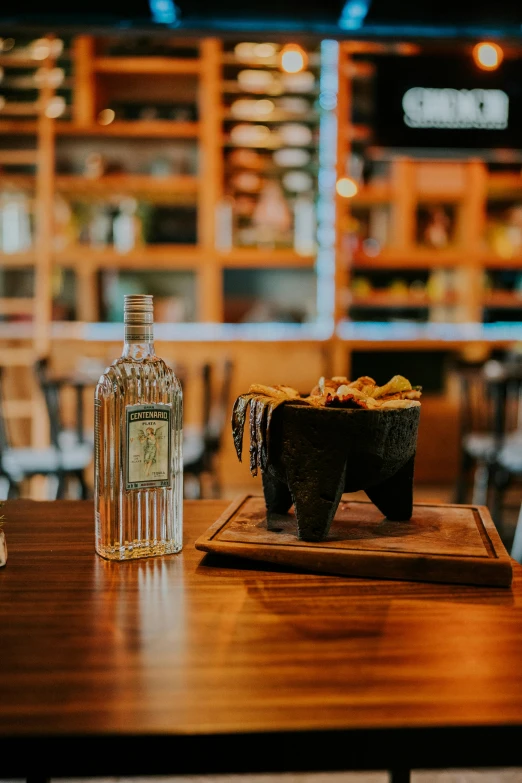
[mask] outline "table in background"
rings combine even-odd
[[[193,544],[227,506],[227,501],[186,501],[184,551],[178,555],[120,563],[102,560],[94,552],[93,504],[89,501],[16,501],[4,505],[9,561],[0,571],[0,766],[2,777],[52,778],[65,777],[390,769],[395,781],[408,780],[408,769],[522,765],[522,567],[515,563],[512,589],[359,579],[291,572],[257,563],[202,554]]]

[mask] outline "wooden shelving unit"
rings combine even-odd
[[[48,211],[56,196],[85,203],[130,196],[157,205],[192,205],[197,211],[197,240],[195,244],[139,244],[125,254],[110,246],[96,248],[72,241],[58,247],[50,233],[41,234],[38,246],[26,252],[0,255],[3,268],[35,269],[40,281],[39,299],[46,302],[45,334],[52,324],[50,287],[54,270],[69,269],[74,271],[76,283],[76,318],[87,321],[100,321],[98,273],[108,270],[190,272],[195,280],[197,322],[222,322],[224,315],[223,281],[226,270],[284,269],[313,270],[316,256],[282,248],[233,247],[229,251],[219,248],[216,241],[216,211],[223,198],[225,177],[224,148],[226,144],[223,86],[223,67],[235,58],[223,53],[223,43],[213,37],[196,41],[197,56],[191,58],[183,56],[109,56],[103,49],[103,41],[92,36],[79,35],[73,41],[71,51],[73,98],[70,119],[48,120],[46,127],[52,130],[52,139],[47,138],[46,179]],[[121,139],[123,143],[157,139],[189,141],[197,147],[197,170],[191,173],[157,176],[147,173],[108,172],[95,177],[80,173],[63,173],[54,165],[63,139],[81,149],[85,139]],[[114,89],[115,79],[124,86],[125,94],[129,96],[134,79],[149,80],[171,78],[177,80],[194,79],[198,117],[196,121],[153,119],[115,119],[108,124],[101,124],[98,116],[107,101],[106,82]],[[4,118],[0,117],[0,134],[7,137],[32,134],[36,139],[42,126],[37,119]],[[5,185],[35,195],[38,187],[36,175],[14,171],[1,175]],[[18,165],[33,163],[40,152],[16,150],[9,153]],[[291,122],[294,116],[284,113],[274,114],[274,123]],[[317,123],[319,115],[313,112],[305,121]],[[15,315],[17,306],[14,299],[7,309]],[[42,229],[49,225],[49,214],[41,224]],[[44,319],[43,305],[39,305],[39,319]],[[5,162],[0,151],[0,166]],[[19,315],[27,315],[25,306]]]
[[[351,300],[352,304],[362,307],[376,307],[383,306],[403,308],[408,308],[429,307],[434,305],[447,304],[445,305],[455,304],[457,300],[455,293],[447,294],[441,297],[431,296],[425,294],[404,296],[400,296],[377,290],[366,296],[360,296],[354,293]],[[493,295],[492,300],[496,299]],[[503,298],[502,301],[507,301]]]
[[[495,291],[495,292],[483,294],[483,305],[492,307],[500,308],[504,307],[511,308],[513,307],[518,308],[522,307],[522,292],[520,293],[505,291]]]
[[[77,309],[85,320],[100,321],[96,292],[98,272],[104,269],[154,270],[190,270],[196,275],[198,295],[198,318],[202,321],[219,319],[219,302],[207,293],[208,286],[214,287],[216,261],[213,242],[215,205],[218,198],[220,154],[219,96],[215,89],[218,78],[220,43],[215,39],[205,39],[198,43],[198,56],[194,58],[180,57],[124,57],[99,54],[99,41],[91,36],[79,36],[75,39],[73,54],[75,87],[72,122],[56,122],[57,138],[76,138],[123,139],[169,139],[192,140],[197,145],[199,164],[197,173],[184,175],[155,176],[144,174],[110,173],[94,178],[78,175],[55,175],[55,191],[65,196],[94,201],[101,196],[130,196],[145,199],[156,204],[193,204],[197,206],[198,240],[196,245],[164,245],[138,246],[126,253],[120,253],[111,247],[96,249],[81,245],[66,247],[54,254],[55,264],[76,268],[77,274]],[[134,78],[153,79],[167,75],[182,81],[187,75],[197,79],[196,95],[199,121],[164,120],[160,119],[115,120],[109,124],[100,124],[97,117],[105,99],[105,79],[122,79],[127,91]]]
[[[127,269],[190,270],[196,277],[198,322],[223,321],[223,275],[225,269],[314,269],[315,256],[296,253],[293,249],[237,247],[225,251],[216,247],[216,207],[221,201],[226,177],[227,121],[239,119],[225,110],[225,93],[233,93],[239,85],[223,77],[225,66],[251,67],[223,49],[223,43],[215,38],[197,41],[197,57],[109,56],[92,36],[77,36],[71,50],[73,91],[72,120],[0,119],[1,135],[46,133],[51,155],[40,156],[47,166],[47,192],[87,201],[106,196],[132,196],[156,203],[191,204],[197,206],[198,240],[194,246],[174,245],[140,246],[125,254],[110,248],[95,249],[82,245],[70,245],[57,251],[50,240],[40,241],[36,250],[2,258],[11,267],[29,267],[46,253],[47,272],[38,265],[41,282],[48,279],[54,265],[78,270],[77,310],[90,320],[99,321],[95,277],[103,268]],[[429,164],[404,157],[393,160],[389,175],[361,187],[353,199],[336,198],[337,256],[335,322],[346,319],[346,302],[363,306],[386,306],[386,294],[379,289],[366,299],[348,295],[354,276],[378,271],[440,269],[454,272],[457,291],[435,299],[452,307],[457,322],[480,321],[484,303],[517,303],[517,297],[501,292],[485,293],[479,279],[486,270],[522,268],[522,257],[503,258],[488,249],[483,242],[485,200],[522,195],[522,177],[512,173],[488,174],[485,162],[476,160],[442,166],[459,168],[460,186],[448,187],[443,177],[430,179]],[[161,177],[148,174],[108,173],[98,177],[58,173],[50,162],[61,139],[91,138],[110,139],[190,139],[198,146],[198,172]],[[106,126],[98,123],[97,115],[105,100],[105,79],[131,80],[135,78],[187,78],[197,80],[198,120],[193,122],[154,119],[142,120],[115,120]],[[366,48],[347,41],[339,45],[337,159],[337,178],[345,175],[345,164],[353,145],[367,138],[371,128],[350,122],[353,80],[372,78],[374,65],[354,57]],[[342,239],[350,212],[378,207],[389,209],[390,241],[376,253],[359,249],[347,251]],[[457,214],[456,236],[450,246],[435,250],[415,243],[416,207],[439,203],[452,204]],[[36,176],[6,172],[3,177],[14,187],[28,191],[36,189]],[[13,150],[1,154],[20,165],[35,163],[39,151]],[[404,306],[432,305],[433,297],[427,294],[402,300]],[[275,111],[266,123],[292,122],[292,115]],[[315,110],[301,121],[317,123],[319,115]],[[263,64],[268,69],[277,67],[277,58]],[[319,58],[314,54],[311,67],[319,68]],[[398,306],[399,300],[391,295],[390,306]],[[45,319],[40,305],[39,317],[43,325]]]
[[[3,253],[0,254],[0,264],[2,268],[33,268],[35,263],[35,253],[32,251],[11,253],[7,254]]]
[[[503,270],[522,270],[522,254],[514,253],[511,257],[497,254],[487,245],[486,228],[490,203],[522,199],[522,175],[516,172],[490,172],[486,161],[479,158],[437,160],[408,157],[396,153],[388,162],[389,175],[361,185],[354,198],[337,197],[339,243],[338,256],[338,295],[343,307],[336,321],[350,321],[350,307],[382,308],[383,322],[397,308],[426,307],[428,312],[444,303],[452,314],[450,320],[456,323],[482,323],[484,307],[515,308],[520,305],[520,296],[516,292],[485,289],[485,273]],[[372,78],[374,65],[353,57],[364,52],[355,41],[340,44],[340,88],[347,96],[339,110],[340,125],[347,118],[347,127],[339,137],[339,177],[346,176],[346,161],[350,158],[355,138],[349,127],[351,114],[350,102],[352,78]],[[431,273],[442,269],[452,276],[452,288],[433,298],[427,290],[422,301],[417,290],[399,300],[393,291],[378,287],[359,296],[352,286],[362,277],[368,286],[372,286],[372,276],[396,273],[397,278],[414,272]],[[419,242],[417,234],[418,209],[439,205],[453,209],[454,221],[452,237],[445,247],[427,247]],[[346,241],[356,216],[377,209],[388,209],[388,235],[384,245],[365,248]],[[347,364],[347,347],[338,363]]]
[[[135,138],[198,138],[200,134],[200,125],[195,122],[179,122],[156,120],[140,120],[130,121],[116,121],[108,125],[99,125],[93,124],[83,125],[76,125],[65,121],[57,125],[56,132],[58,136],[85,136]]]
[[[202,73],[202,65],[200,59],[184,58],[176,58],[151,56],[145,57],[123,57],[114,56],[110,57],[95,57],[92,66],[92,72],[102,74],[121,74],[136,75],[140,74],[153,75],[175,74],[179,75],[198,74]]]
[[[5,406],[10,429],[29,431],[30,442],[36,446],[46,445],[48,438],[44,404],[33,382],[32,369],[35,358],[50,352],[51,346],[52,266],[54,175],[55,123],[52,117],[52,102],[56,92],[52,77],[56,64],[52,49],[53,36],[48,36],[49,52],[46,58],[37,62],[29,56],[3,55],[0,59],[0,66],[4,69],[5,83],[9,84],[9,69],[26,70],[28,82],[38,66],[39,77],[34,83],[37,101],[4,102],[0,123],[0,135],[22,136],[26,146],[22,149],[8,143],[0,149],[0,179],[7,187],[28,191],[34,217],[33,248],[17,252],[0,254],[1,269],[33,271],[33,296],[0,297],[0,315],[32,320],[33,328],[29,344],[5,340],[0,353],[0,362],[6,369],[6,380],[12,389],[12,395]],[[33,169],[31,175],[18,174],[20,167]]]
[[[233,250],[218,253],[218,258],[220,263],[227,267],[260,268],[258,267],[312,268],[315,263],[315,257],[310,255],[302,255],[291,249],[280,249],[265,251],[255,248],[234,248]]]
[[[390,247],[382,250],[378,255],[370,256],[361,251],[352,254],[352,269],[391,269],[410,268],[414,269],[431,268],[453,268],[457,265],[475,265],[476,259],[463,256],[462,249],[455,248],[433,251],[422,247],[401,250]]]
[[[198,177],[188,175],[157,177],[145,175],[108,174],[97,178],[90,178],[80,175],[57,175],[55,179],[56,192],[72,194],[82,194],[96,196],[112,192],[144,195],[151,196],[168,196],[175,197],[188,195],[195,196],[198,190]]]
[[[65,265],[69,264],[79,269],[87,263],[93,270],[105,268],[145,269],[149,268],[158,269],[191,269],[195,266],[204,262],[205,256],[201,250],[191,245],[159,245],[145,246],[123,253],[110,248],[93,249],[87,246],[74,246],[55,253],[55,259],[57,264]]]

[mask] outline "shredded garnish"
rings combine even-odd
[[[243,436],[247,413],[250,405],[250,469],[253,476],[257,475],[258,468],[264,469],[268,460],[270,425],[274,410],[281,405],[287,403],[306,405],[315,407],[377,410],[382,409],[397,409],[419,406],[422,390],[421,386],[412,386],[408,379],[400,375],[395,375],[384,386],[378,386],[374,379],[368,376],[362,376],[353,381],[345,377],[336,376],[331,378],[321,377],[308,396],[302,397],[297,389],[284,385],[267,386],[259,384],[252,384],[247,393],[240,395],[235,401],[232,412],[232,433],[238,460],[242,461]]]

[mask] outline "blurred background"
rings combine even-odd
[[[381,385],[398,373],[424,388],[415,480],[418,499],[487,503],[510,546],[521,504],[522,440],[518,411],[522,324],[522,20],[516,3],[476,3],[472,13],[453,3],[324,2],[311,9],[280,2],[111,2],[76,2],[65,12],[51,2],[37,13],[23,0],[0,12],[0,468],[3,494],[38,497],[89,496],[92,485],[92,398],[97,377],[121,351],[123,294],[154,294],[157,352],[179,372],[185,389],[186,497],[206,497],[260,491],[260,483],[235,456],[230,427],[232,402],[253,383],[290,385],[307,395],[321,377],[370,375]]]

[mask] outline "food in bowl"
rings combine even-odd
[[[287,513],[294,506],[299,539],[317,541],[326,537],[343,493],[364,490],[371,501],[391,520],[406,520],[411,517],[413,505],[413,472],[420,412],[421,387],[415,386],[398,374],[381,387],[368,375],[352,381],[344,377],[322,378],[306,397],[289,385],[269,386],[254,384],[234,402],[232,416],[232,430],[237,456],[241,462],[244,429],[250,405],[250,471],[254,477],[261,470],[268,528],[275,529],[278,515]]]

